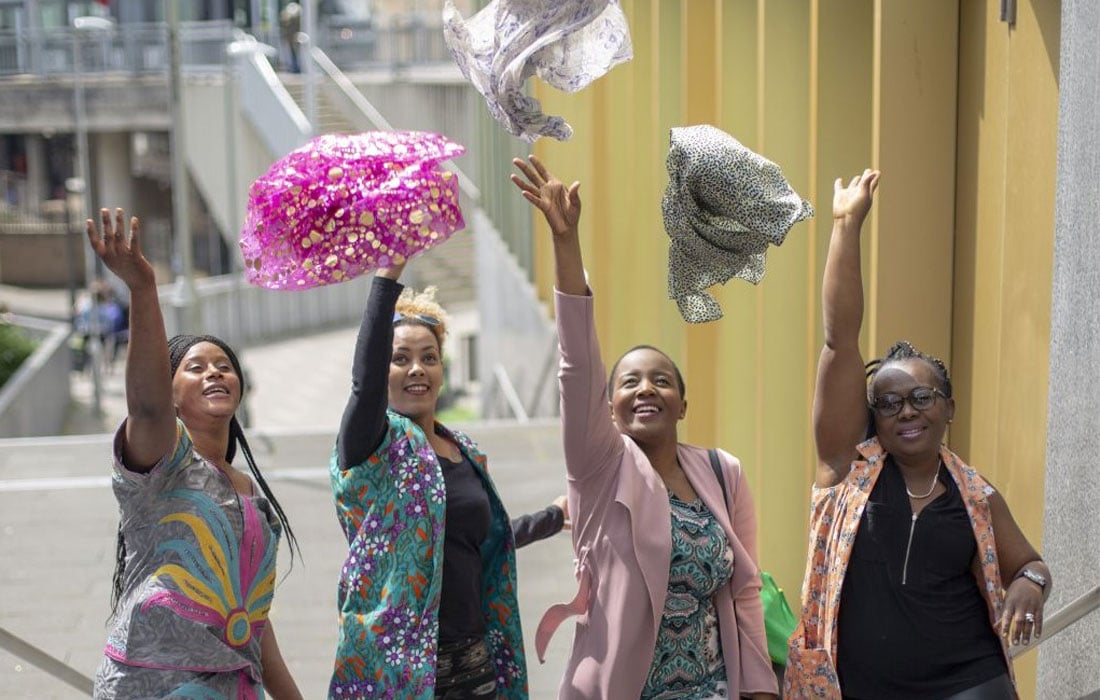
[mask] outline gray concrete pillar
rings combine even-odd
[[[25,142],[27,165],[26,181],[27,185],[26,200],[28,208],[41,206],[42,202],[49,198],[51,194],[48,190],[48,165],[46,159],[45,140],[42,136],[35,134],[27,134]]]
[[[1100,193],[1100,45],[1100,4],[1093,0],[1062,0],[1060,90],[1051,341],[1047,462],[1043,550],[1054,577],[1054,589],[1045,609],[1048,616],[1100,583],[1100,389],[1100,238],[1097,234]],[[1037,698],[1054,700],[1100,697],[1100,612],[1094,612],[1040,646]]]
[[[134,212],[136,205],[131,164],[131,136],[128,132],[90,133],[90,149],[92,153],[92,179],[94,184],[92,206],[94,212],[101,207],[121,207],[128,212]]]

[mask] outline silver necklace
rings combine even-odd
[[[907,484],[905,488],[907,495],[911,498],[917,500],[922,500],[931,496],[936,486],[938,478],[938,466],[933,478],[931,485],[928,491],[922,495],[914,494],[909,488]]]

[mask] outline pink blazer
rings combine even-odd
[[[540,660],[553,631],[567,617],[578,614],[572,652],[558,693],[561,699],[638,699],[651,666],[667,593],[671,548],[671,518],[667,490],[640,448],[613,425],[606,396],[606,379],[594,328],[591,298],[556,293],[557,322],[562,359],[559,373],[564,447],[579,589],[573,602],[553,606],[541,620],[535,639]],[[680,443],[677,454],[688,480],[725,531],[735,555],[734,573],[729,585],[715,595],[730,698],[753,692],[778,692],[768,653],[759,593],[760,585],[756,559],[756,527],[752,498],[735,457],[720,451],[729,498],[726,502],[704,449]]]

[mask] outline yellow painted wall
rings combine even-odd
[[[954,372],[959,408],[950,443],[1001,487],[1025,531],[1038,545],[1041,533],[1054,189],[1059,7],[1048,0],[1021,0],[1015,29],[999,21],[997,0],[622,0],[631,25],[635,58],[577,95],[565,95],[538,84],[534,92],[548,113],[562,114],[576,129],[571,142],[538,141],[534,150],[564,179],[582,181],[584,253],[597,303],[597,322],[606,363],[639,342],[666,349],[685,371],[690,408],[680,436],[691,443],[722,446],[742,458],[757,501],[762,565],[774,574],[796,608],[806,551],[806,512],[814,462],[810,417],[814,373],[822,340],[819,293],[830,228],[832,184],[871,165],[884,171],[877,205],[863,235],[867,299],[863,352],[870,359],[902,337],[945,360]],[[702,327],[685,324],[667,295],[667,241],[659,212],[671,126],[712,123],[779,164],[795,189],[814,204],[818,217],[794,227],[782,247],[769,252],[767,276],[757,288],[737,280],[715,290],[726,316]],[[536,283],[549,300],[553,270],[547,230],[536,218]],[[1025,698],[1034,692],[1033,670],[1019,664]]]

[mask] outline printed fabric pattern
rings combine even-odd
[[[493,0],[468,20],[463,18],[452,2],[447,0],[443,13],[445,40],[459,69],[484,98],[490,113],[508,132],[528,142],[546,136],[567,141],[574,132],[561,116],[544,115],[540,102],[527,94],[523,83],[534,74],[556,89],[571,93],[579,91],[617,65],[633,57],[628,25],[618,0],[556,0],[552,2],[532,2],[528,0]]]
[[[119,502],[127,557],[124,587],[105,650],[106,658],[96,678],[97,697],[261,697],[261,637],[269,614],[274,591],[279,526],[265,498],[238,495],[226,475],[195,453],[189,435],[179,422],[175,450],[147,473],[130,472],[121,463],[117,437],[113,487]]]
[[[433,699],[435,686],[445,518],[445,487],[439,463],[422,430],[408,418],[388,410],[388,429],[381,445],[364,463],[340,470],[335,450],[331,458],[330,474],[337,515],[350,545],[342,570],[338,591],[340,626],[334,672],[329,689],[330,698],[348,699],[385,698]],[[493,521],[482,549],[483,571],[482,605],[486,621],[486,640],[496,673],[499,696],[508,699],[527,698],[527,679],[516,587],[514,546],[508,517],[486,471],[486,458],[467,435],[436,425],[437,431],[453,440],[476,467],[490,497]]]
[[[842,698],[835,662],[837,650],[837,627],[842,588],[861,516],[888,455],[875,437],[857,446],[861,459],[855,460],[848,475],[842,483],[830,488],[814,488],[812,494],[809,553],[802,593],[801,619],[791,639],[783,695],[789,699],[818,698],[837,700]],[[961,492],[977,545],[983,583],[982,594],[988,604],[991,626],[1001,617],[1004,592],[999,570],[989,497],[994,491],[978,472],[945,447],[941,447],[941,459]],[[1010,673],[1012,667],[1003,638],[999,636]]]
[[[641,696],[642,700],[697,700],[723,696],[727,679],[713,595],[732,578],[735,561],[728,540],[714,516],[700,500],[687,504],[670,494],[672,542],[668,591],[649,675]]]
[[[791,188],[778,165],[745,147],[732,136],[710,125],[672,128],[670,149],[666,163],[670,179],[661,204],[665,229],[670,239],[668,284],[669,298],[675,301],[683,318],[690,323],[713,321],[723,317],[719,303],[705,289],[736,277],[757,284],[765,274],[765,255],[769,245],[780,246],[792,225],[814,215],[813,207]]]

